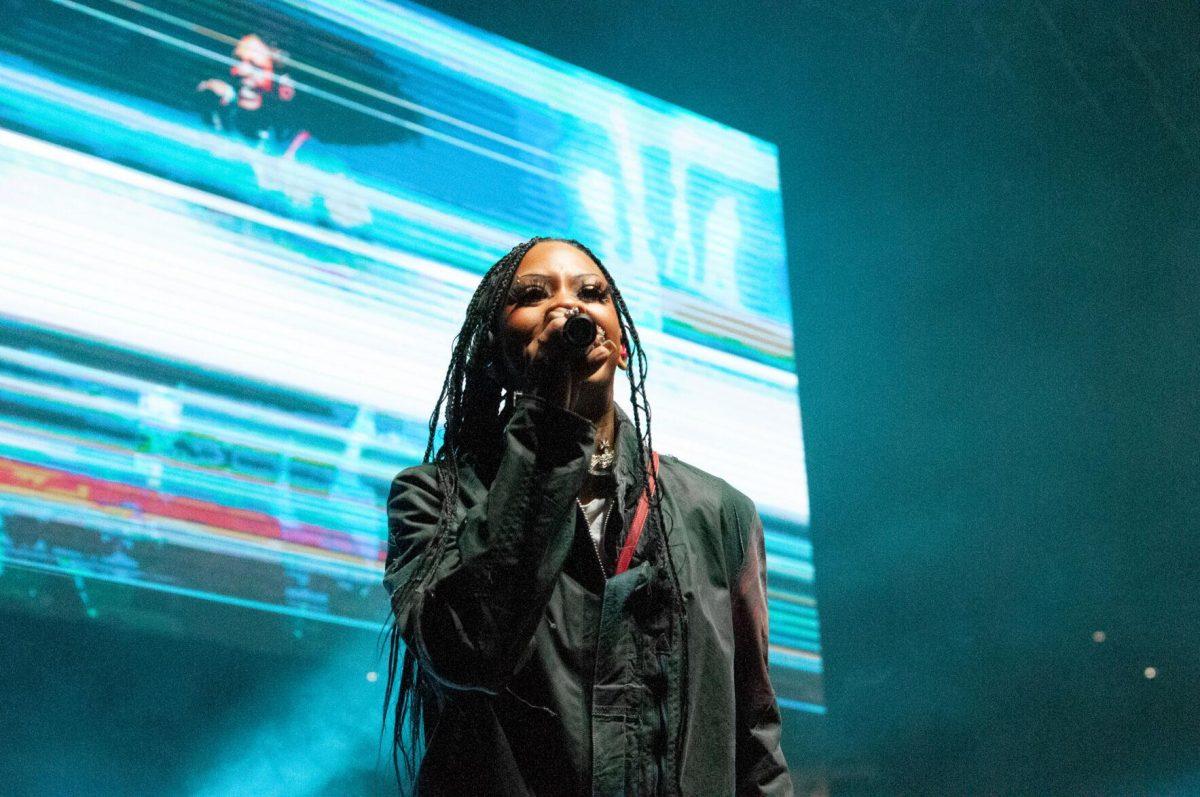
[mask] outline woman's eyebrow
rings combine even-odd
[[[529,282],[553,282],[556,275],[539,273],[527,273],[514,277],[514,283]],[[567,278],[570,282],[578,283],[590,278],[595,280],[604,281],[603,275],[590,272],[582,272],[572,275]]]

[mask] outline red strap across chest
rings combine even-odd
[[[626,540],[619,553],[614,574],[619,574],[625,572],[630,564],[649,514],[650,506],[650,499],[655,490],[655,481],[659,464],[658,452],[651,451],[651,469],[647,479],[647,486],[639,498],[635,512]]]

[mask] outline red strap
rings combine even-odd
[[[658,452],[651,451],[652,468],[647,480],[647,487],[640,496],[626,540],[620,551],[615,570],[615,574],[620,574],[626,571],[630,564],[649,513],[650,505],[650,496],[655,492],[655,479],[659,464]]]

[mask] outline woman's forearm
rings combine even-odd
[[[497,474],[481,500],[470,507],[451,530],[444,554],[422,588],[416,589],[407,605],[394,607],[407,643],[413,646],[429,673],[449,688],[496,690],[512,675],[528,647],[573,541],[576,499],[587,472],[586,460],[593,443],[594,428],[587,420],[532,397],[520,398],[505,432]],[[414,574],[426,548],[431,544],[441,507],[441,494],[433,471],[410,469],[397,478],[389,502],[390,550],[389,557],[390,589],[394,589]]]

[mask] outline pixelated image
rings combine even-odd
[[[520,239],[541,234],[579,238],[603,258],[629,301],[650,358],[649,391],[657,447],[727,479],[755,501],[766,525],[774,679],[784,708],[824,711],[805,474],[776,148],[771,145],[566,64],[412,5],[361,0],[269,1],[0,0],[0,341],[0,594],[18,601],[20,574],[35,571],[75,579],[81,601],[94,601],[87,584],[106,584],[130,614],[148,591],[377,632],[386,619],[384,502],[392,476],[420,459],[451,343],[479,274]],[[176,617],[167,624],[185,634],[189,623]]]

